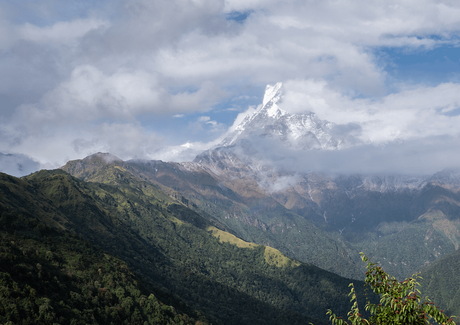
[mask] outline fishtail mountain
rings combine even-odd
[[[460,243],[460,171],[456,169],[447,169],[432,175],[368,174],[334,174],[315,172],[314,166],[298,166],[304,163],[296,157],[305,157],[316,151],[328,152],[352,147],[360,142],[357,130],[351,125],[339,125],[320,119],[312,112],[292,114],[283,110],[283,86],[279,83],[273,86],[267,86],[262,104],[251,114],[245,117],[219,145],[198,155],[193,161],[195,170],[204,169],[218,180],[220,184],[243,196],[249,191],[261,193],[260,206],[272,199],[291,212],[313,224],[347,252],[347,256],[357,266],[352,273],[343,274],[342,260],[338,260],[335,267],[314,259],[309,261],[342,275],[356,277],[362,270],[354,258],[362,251],[373,260],[381,263],[389,273],[402,279],[422,269],[444,255],[457,250]],[[303,260],[313,257],[311,252],[299,252],[292,248],[296,246],[288,237],[281,240],[286,247],[276,246],[286,254]],[[226,219],[237,219],[228,212]],[[263,230],[268,229],[259,216]],[[245,237],[256,242],[261,239]],[[222,223],[232,223],[221,218]],[[244,222],[241,218],[234,222]]]

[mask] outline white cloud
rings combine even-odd
[[[55,127],[43,131],[38,135],[34,132],[21,134],[19,131],[16,135],[16,140],[14,145],[0,144],[0,152],[28,152],[30,156],[37,160],[43,168],[56,168],[63,165],[69,160],[83,158],[88,155],[98,152],[109,152],[124,160],[138,158],[146,159],[155,156],[161,150],[165,150],[164,139],[149,131],[144,128],[137,122],[131,123],[104,123],[96,125],[66,125],[62,127]]]
[[[187,142],[183,144],[164,147],[160,150],[153,154],[149,155],[149,159],[153,159],[166,161],[185,162],[189,162],[193,160],[197,155],[210,148],[218,144],[221,140],[220,138],[210,142]]]
[[[377,99],[362,98],[354,99],[330,89],[324,80],[295,80],[285,83],[286,93],[283,102],[279,105],[282,109],[295,113],[299,113],[303,111],[311,111],[316,113],[319,118],[339,124],[353,123],[362,126],[361,140],[366,143],[385,143],[390,141],[423,138],[428,136],[455,135],[459,134],[460,113],[455,110],[460,109],[460,84],[446,83],[434,87],[420,86],[409,89],[403,89],[399,92]]]
[[[318,150],[300,151],[288,148],[281,143],[259,138],[249,140],[255,150],[251,150],[248,159],[263,165],[269,165],[284,171],[301,173],[320,172],[331,174],[388,174],[429,175],[447,168],[458,168],[460,164],[460,135],[446,136],[429,136],[421,138],[389,142],[384,145],[363,144],[339,150]],[[285,182],[275,185],[271,190],[276,190],[285,186]],[[266,183],[262,183],[268,188],[270,188]],[[295,180],[285,179],[286,182]],[[240,155],[244,154],[239,150]]]
[[[209,119],[190,121],[190,127],[177,132],[223,134],[228,125],[211,118],[214,106],[228,99],[246,86],[261,87],[268,83],[284,81],[287,91],[283,108],[292,111],[313,110],[322,118],[341,124],[355,124],[360,127],[362,140],[368,143],[385,143],[396,140],[407,141],[423,137],[456,136],[459,84],[447,81],[438,85],[390,85],[393,93],[389,94],[387,67],[377,51],[388,46],[418,53],[441,46],[457,46],[460,29],[460,4],[455,1],[366,1],[326,0],[322,1],[222,0],[125,0],[107,10],[88,11],[77,18],[57,18],[49,24],[39,24],[22,17],[13,17],[22,11],[0,9],[0,74],[5,77],[0,83],[0,99],[3,104],[0,122],[0,150],[10,152],[13,147],[51,165],[93,150],[110,151],[124,157],[158,157],[158,152],[174,157],[190,155],[193,150],[179,146],[168,153],[158,136],[143,122],[161,115],[189,118],[189,114],[206,113]],[[226,19],[228,13],[235,12],[247,12],[247,17],[242,23]],[[239,114],[230,130],[256,108],[250,107],[246,112]],[[49,12],[53,2],[41,1],[42,12]],[[204,148],[210,145],[201,143],[193,148]]]
[[[79,38],[80,38],[92,30],[100,28],[108,28],[109,24],[107,21],[89,18],[87,19],[78,19],[68,22],[58,22],[51,26],[40,27],[27,23],[17,29],[17,35],[19,39],[26,40],[38,43],[47,43],[52,45],[56,44],[75,45]]]

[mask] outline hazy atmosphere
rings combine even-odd
[[[353,131],[360,144],[343,150],[297,153],[280,148],[277,155],[290,158],[281,163],[309,170],[317,168],[339,172],[432,173],[447,167],[460,167],[460,3],[456,1],[332,1],[208,0],[24,1],[0,1],[0,141],[0,171],[20,176],[42,168],[58,168],[68,160],[81,158],[96,152],[109,152],[125,160],[133,158],[190,161],[200,152],[220,142],[236,123],[262,103],[265,85],[283,82],[284,96],[279,106],[290,113],[315,112],[319,118]]]

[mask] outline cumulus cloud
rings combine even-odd
[[[92,137],[89,141],[84,138],[78,138],[71,143],[76,153],[82,153],[86,155],[92,152],[109,152],[124,160],[131,159],[152,157],[160,150],[164,147],[163,143],[163,139],[154,134],[148,132],[136,123],[125,123],[121,124],[117,123],[104,123],[92,131]]]
[[[9,141],[0,143],[0,150],[4,152],[26,152],[40,163],[42,168],[56,168],[61,166],[71,159],[82,158],[96,152],[109,152],[124,160],[137,158],[150,159],[158,152],[165,149],[164,139],[156,134],[147,130],[137,122],[127,123],[106,122],[99,124],[92,123],[86,124],[70,124],[56,125],[48,124],[48,128],[43,127],[39,132],[39,136],[36,135],[37,130],[28,130],[24,124],[13,130],[0,130],[0,133],[10,135]]]
[[[192,134],[200,132],[206,130],[206,132],[210,133],[217,134],[217,136],[220,136],[226,132],[228,128],[227,125],[224,124],[211,119],[209,116],[201,116],[194,121],[189,123],[188,128],[192,133]]]
[[[376,99],[368,98],[352,98],[330,89],[324,80],[301,80],[285,83],[286,94],[280,107],[292,113],[300,113],[306,111],[312,111],[320,118],[342,125],[350,124],[359,126],[361,130],[359,137],[364,143],[380,144],[398,140],[407,140],[426,137],[447,135],[456,136],[459,132],[458,127],[460,120],[460,99],[458,95],[460,91],[460,84],[450,83],[444,83],[434,87],[425,86],[403,89],[399,92]]]
[[[199,148],[206,149],[213,144],[195,141],[193,137],[203,133],[211,133],[220,139],[230,124],[230,131],[255,108],[251,107],[227,123],[218,122],[210,112],[225,100],[244,95],[238,91],[252,87],[260,88],[269,83],[284,81],[287,90],[282,109],[294,112],[313,110],[319,117],[339,124],[335,132],[351,134],[370,146],[411,141],[456,136],[459,84],[452,80],[436,85],[406,84],[391,85],[386,59],[380,56],[379,49],[392,48],[418,53],[444,46],[457,46],[460,27],[460,5],[454,1],[423,0],[418,2],[384,1],[326,1],[307,2],[299,0],[280,1],[264,0],[121,0],[107,3],[96,10],[84,3],[76,13],[61,14],[55,2],[26,3],[38,10],[24,11],[12,3],[0,9],[0,74],[7,77],[0,79],[0,99],[3,105],[0,114],[0,150],[7,152],[22,152],[52,166],[94,151],[108,151],[124,159],[154,157],[162,159],[183,159]],[[189,126],[177,131],[177,139],[167,139],[174,145],[168,151],[164,139],[146,124],[160,116],[191,118]],[[196,120],[196,113],[209,115],[209,120]],[[231,20],[240,14],[244,18],[239,21]],[[189,141],[193,147],[178,144]]]
[[[173,94],[169,93],[162,85],[158,76],[153,73],[140,70],[119,70],[110,75],[105,74],[94,66],[86,65],[76,67],[72,72],[69,79],[62,83],[52,91],[45,94],[40,102],[41,111],[48,111],[53,110],[56,114],[61,114],[60,119],[70,118],[75,119],[94,120],[102,118],[132,119],[141,114],[153,111],[158,114],[169,114],[187,111],[193,111],[208,110],[210,106],[216,102],[220,94],[211,83],[205,83],[196,91],[184,91]]]

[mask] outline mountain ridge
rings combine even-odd
[[[408,276],[445,254],[458,249],[460,242],[459,224],[460,198],[454,185],[441,184],[431,176],[420,177],[395,175],[370,176],[354,175],[329,176],[315,173],[305,174],[280,171],[265,165],[254,165],[235,154],[232,147],[223,147],[205,152],[189,163],[169,163],[158,161],[139,161],[117,162],[142,179],[154,184],[174,197],[182,198],[191,208],[242,239],[277,248],[287,255],[319,266],[342,275],[359,279],[364,271],[359,261],[358,252],[363,251],[373,259],[384,261],[389,272],[401,278]],[[330,251],[325,255],[333,257],[329,262],[311,247],[320,247],[318,252],[327,247]],[[389,248],[394,246],[394,242],[401,246],[401,253],[391,255]],[[415,259],[410,250],[417,250],[419,245],[426,246],[426,250],[419,251]],[[412,240],[408,246],[402,243],[404,235]],[[310,243],[306,243],[304,238],[309,238]],[[312,235],[306,236],[304,230]]]
[[[285,321],[294,324],[312,320],[318,325],[326,322],[325,310],[332,304],[346,314],[349,280],[311,265],[301,263],[288,258],[273,248],[246,243],[216,227],[209,221],[186,207],[186,203],[174,199],[150,183],[141,180],[114,161],[104,167],[105,183],[78,180],[62,170],[37,172],[20,180],[6,176],[0,179],[2,193],[9,194],[6,190],[18,183],[35,190],[35,197],[28,198],[32,205],[21,211],[20,201],[13,205],[8,195],[0,195],[0,208],[8,207],[30,217],[40,210],[40,201],[46,200],[55,209],[47,211],[52,220],[56,210],[62,214],[70,231],[74,232],[111,254],[125,261],[134,272],[163,291],[177,295],[188,305],[201,311],[214,323],[262,323],[267,324]]]
[[[186,198],[189,207],[219,224],[224,225],[222,228],[245,240],[274,247],[291,257],[311,263],[328,270],[338,272],[342,270],[342,275],[355,278],[360,278],[364,271],[357,255],[351,259],[349,249],[340,242],[332,239],[322,230],[309,221],[288,210],[276,200],[259,189],[256,182],[248,183],[248,179],[241,178],[228,180],[219,179],[213,174],[209,174],[207,170],[197,169],[198,164],[191,168],[189,163],[185,168],[180,164],[174,163],[170,164],[157,161],[126,161],[123,166],[134,174],[155,184],[159,184],[170,189],[162,188],[173,196],[182,196]],[[72,161],[62,168],[72,174],[75,166],[80,162]],[[86,176],[85,172],[73,174],[90,182],[98,179]],[[285,238],[290,238],[289,242],[285,242]],[[326,250],[330,253],[321,253]]]

